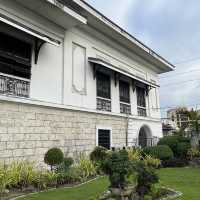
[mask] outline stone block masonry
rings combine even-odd
[[[125,117],[107,115],[78,111],[49,107],[4,101],[0,101],[0,161],[8,163],[12,160],[29,159],[41,163],[43,160],[45,152],[50,148],[55,147],[59,147],[66,153],[68,152],[72,157],[75,153],[84,151],[87,153],[91,151],[96,145],[96,127],[101,126],[112,127],[112,140],[113,146],[118,146],[120,147],[125,146],[126,141],[127,121]]]

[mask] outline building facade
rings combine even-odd
[[[189,125],[190,121],[188,114],[188,109],[184,107],[179,107],[181,108],[177,108],[169,109],[167,112],[167,118],[172,121],[175,125],[177,130],[182,129],[182,130],[186,129]]]
[[[142,146],[153,145],[162,135],[162,124],[160,119],[159,102],[159,91],[158,74],[173,70],[174,66],[140,42],[89,5],[85,2],[80,0],[61,1],[49,0],[6,0],[0,0],[0,118],[0,159],[7,162],[13,159],[25,158],[42,161],[45,153],[51,147],[60,147],[65,152],[72,154],[83,151],[90,152],[97,144],[107,148],[129,146]]]

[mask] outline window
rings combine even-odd
[[[10,36],[3,33],[0,33],[0,72],[3,73],[16,76],[23,78],[30,79],[31,73],[31,53],[32,48],[31,44],[25,42]]]
[[[16,38],[5,34],[4,33],[0,33],[0,93],[3,94],[7,94],[15,96],[28,97],[29,95],[30,86],[31,70],[31,63],[32,45]]]
[[[97,72],[96,78],[97,82],[97,108],[98,110],[109,111],[110,113],[111,109],[111,83],[110,76],[102,73],[101,72]]]
[[[107,129],[98,129],[97,141],[97,145],[100,146],[107,148],[105,149],[110,149],[111,147],[111,131]]]
[[[138,114],[140,116],[145,116],[147,115],[146,110],[146,92],[145,88],[140,87],[136,87],[137,96],[137,100]]]
[[[120,103],[120,113],[131,114],[130,96],[130,86],[128,82],[122,81],[120,79],[119,83],[119,87]]]

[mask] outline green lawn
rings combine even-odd
[[[37,194],[27,196],[26,198],[20,198],[20,200],[89,200],[93,198],[107,190],[109,183],[107,178],[99,178],[99,179],[86,184],[79,187],[74,188],[70,189],[66,189],[66,188],[54,190]]]
[[[159,174],[161,179],[161,183],[168,187],[173,188],[183,193],[183,196],[177,199],[180,200],[200,200],[200,168],[170,168],[168,169],[163,169],[159,170]]]
[[[158,171],[159,175],[161,179],[161,183],[164,185],[182,192],[183,196],[177,200],[200,200],[200,167],[199,169],[193,168],[170,168],[168,169],[162,169]],[[41,193],[37,194],[31,195],[25,198],[20,198],[20,200],[89,200],[106,190],[109,184],[107,178],[101,178],[99,179],[94,181],[76,188],[68,189],[59,189]]]

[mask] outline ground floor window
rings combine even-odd
[[[111,147],[111,130],[107,129],[97,129],[97,146],[101,146],[107,148],[105,149],[110,149]]]

